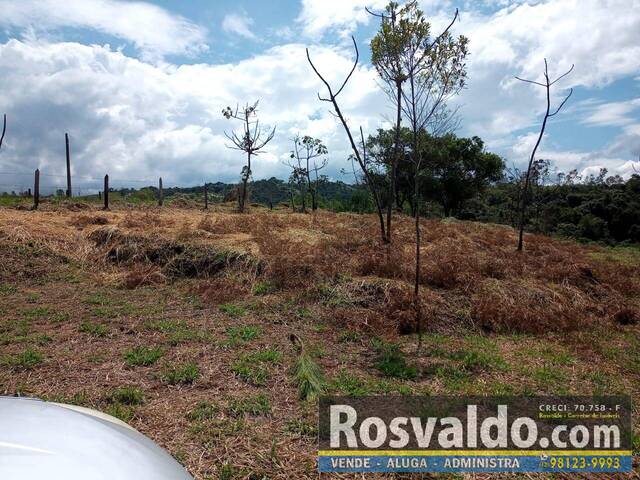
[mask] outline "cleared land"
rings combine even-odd
[[[527,235],[525,253],[514,254],[515,234],[510,228],[462,222],[423,221],[422,307],[426,332],[422,352],[417,355],[412,300],[413,225],[410,219],[397,218],[395,244],[391,251],[379,247],[375,217],[321,212],[314,216],[255,208],[247,215],[232,214],[232,205],[218,205],[209,213],[193,208],[120,207],[108,213],[82,203],[47,205],[37,212],[0,207],[0,394],[27,395],[89,406],[120,417],[164,446],[198,478],[315,478],[316,411],[314,402],[301,401],[291,371],[298,353],[288,336],[296,332],[323,371],[327,392],[345,394],[632,394],[637,428],[640,393],[640,250],[631,247],[610,249]],[[457,478],[498,478],[468,475]]]

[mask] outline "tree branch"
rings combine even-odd
[[[567,96],[556,110],[554,113],[547,115],[550,117],[552,117],[556,115],[562,108],[572,95],[573,91],[573,89],[571,89],[569,95]]]
[[[3,119],[3,127],[2,134],[0,137],[0,147],[1,149],[2,145],[5,135],[6,131],[6,124],[7,126],[6,118],[6,114],[4,114]]]

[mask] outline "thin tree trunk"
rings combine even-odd
[[[525,222],[525,218],[527,203],[527,198],[530,182],[531,169],[536,153],[544,134],[550,111],[550,93],[549,82],[547,78],[546,92],[547,104],[546,111],[542,126],[536,143],[532,151],[528,166],[526,177],[522,193],[519,226],[519,237],[517,251],[523,251],[523,237]]]
[[[399,161],[401,132],[400,130],[401,124],[401,112],[402,90],[402,83],[398,81],[396,82],[397,92],[397,104],[396,127],[393,156],[392,160],[390,184],[389,187],[387,211],[387,223],[386,232],[388,243],[391,243],[392,239],[392,226],[391,228],[393,203],[396,202],[396,208],[398,210],[396,188],[396,182],[397,170]]]

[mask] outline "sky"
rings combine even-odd
[[[0,0],[0,112],[8,115],[7,135],[0,151],[0,192],[29,188],[35,167],[41,170],[44,191],[65,185],[64,133],[70,133],[75,193],[96,192],[107,172],[114,187],[150,185],[162,176],[165,185],[190,186],[212,181],[238,182],[245,156],[230,148],[225,134],[242,127],[221,115],[224,108],[258,101],[261,125],[276,127],[276,137],[253,162],[253,178],[288,177],[287,161],[296,133],[321,138],[329,148],[327,174],[332,179],[352,182],[348,139],[327,105],[316,97],[324,88],[306,62],[305,46],[320,69],[333,84],[339,84],[352,65],[353,53],[350,36],[355,35],[361,54],[359,66],[340,97],[340,105],[353,129],[362,126],[366,135],[388,126],[394,110],[383,94],[370,59],[369,43],[379,24],[363,8],[383,9],[385,0],[233,0],[147,1],[95,0]],[[516,81],[514,75],[541,81],[545,57],[553,77],[575,64],[574,72],[554,86],[553,101],[557,104],[573,87],[574,93],[564,109],[550,123],[537,158],[549,158],[558,170],[597,173],[600,168],[627,177],[640,168],[640,0],[459,0],[422,0],[420,4],[436,33],[446,26],[457,7],[461,13],[453,32],[469,37],[468,85],[452,103],[460,112],[459,136],[480,135],[489,150],[502,155],[509,166],[526,166],[545,109],[544,88]]]

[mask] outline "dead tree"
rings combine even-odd
[[[0,149],[1,149],[6,132],[7,121],[6,118],[6,114],[4,114],[3,117],[3,126],[2,133],[0,137]]]
[[[243,134],[239,135],[235,132],[229,134],[225,131],[225,136],[234,144],[226,147],[245,152],[247,156],[247,164],[242,168],[241,175],[241,182],[240,191],[238,195],[238,207],[240,213],[244,212],[247,195],[247,185],[252,173],[251,168],[251,161],[252,157],[262,153],[264,147],[274,138],[276,129],[275,126],[265,137],[257,117],[258,100],[252,105],[246,104],[244,108],[240,109],[237,105],[234,110],[227,106],[222,112],[223,116],[228,119],[233,119],[240,120],[243,125]]]
[[[573,92],[572,88],[568,94],[553,113],[551,113],[551,87],[560,80],[568,75],[572,72],[574,65],[566,72],[554,80],[550,80],[548,72],[548,65],[545,57],[544,83],[515,77],[518,80],[545,88],[546,92],[546,109],[539,135],[533,149],[530,157],[522,191],[519,220],[519,235],[517,251],[523,251],[523,237],[527,204],[527,198],[531,180],[532,168],[537,150],[544,135],[548,120],[558,114],[559,112],[569,99]]]
[[[343,90],[356,69],[359,59],[359,53],[356,42],[354,37],[352,36],[353,43],[356,55],[353,66],[343,82],[335,93],[331,86],[319,72],[311,60],[308,48],[306,50],[307,60],[315,73],[325,86],[328,92],[329,98],[321,97],[318,93],[318,99],[322,101],[331,103],[333,105],[334,113],[340,121],[348,137],[353,154],[362,171],[366,183],[370,191],[374,201],[379,219],[380,224],[381,238],[384,243],[388,243],[380,196],[372,177],[370,167],[367,162],[366,155],[362,154],[356,144],[347,122],[337,102],[337,98]]]

